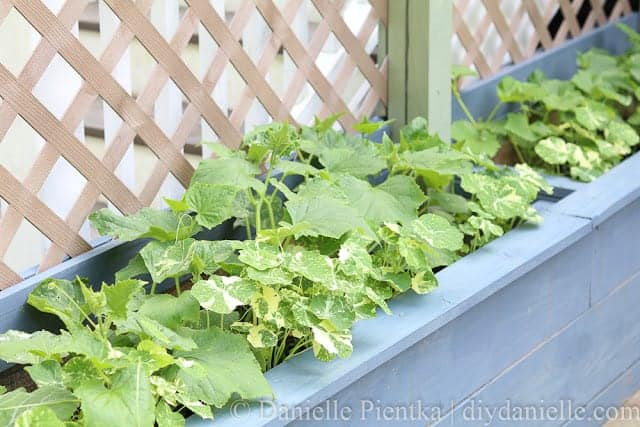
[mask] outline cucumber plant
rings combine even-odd
[[[233,151],[214,144],[215,158],[201,161],[183,198],[167,201],[170,210],[145,209],[125,217],[103,209],[89,217],[98,231],[128,241],[145,238],[150,241],[116,277],[116,283],[94,291],[81,280],[43,282],[29,298],[29,303],[42,311],[57,315],[65,325],[59,334],[10,332],[0,336],[0,359],[31,365],[27,370],[39,388],[32,394],[20,389],[0,396],[0,412],[10,420],[46,416],[81,425],[103,425],[99,419],[112,420],[111,425],[124,425],[118,417],[137,420],[138,426],[182,425],[186,410],[207,418],[212,416],[210,406],[222,407],[234,393],[249,400],[269,396],[271,392],[261,373],[310,348],[319,360],[348,357],[352,353],[351,328],[357,320],[374,317],[378,310],[392,314],[387,301],[402,292],[429,293],[437,287],[435,272],[525,221],[541,221],[531,204],[541,190],[552,191],[542,178],[525,164],[511,168],[495,165],[487,156],[466,148],[455,149],[427,131],[427,121],[417,118],[404,128],[397,144],[385,135],[379,145],[365,138],[385,124],[364,120],[356,126],[359,136],[333,130],[336,116],[298,130],[282,122],[260,127],[246,136],[241,150]],[[246,240],[199,241],[197,234],[229,220],[242,230]],[[175,295],[157,293],[157,286],[167,280],[175,282]],[[61,406],[43,397],[47,386],[66,403]],[[190,287],[183,287],[184,277],[190,277]],[[142,277],[151,277],[147,290]],[[18,402],[37,402],[33,407]],[[43,348],[44,340],[55,344]],[[292,178],[302,183],[290,186]]]

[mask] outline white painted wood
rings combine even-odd
[[[79,75],[57,54],[34,89],[33,93],[56,117],[61,118],[81,86],[82,81]],[[40,198],[57,214],[62,218],[66,217],[77,198],[86,181],[71,165],[61,158],[55,165],[39,194]],[[43,0],[43,2],[53,13],[57,14],[63,5],[65,0]],[[81,122],[74,133],[79,140],[84,142],[84,123]],[[37,45],[42,38],[34,29],[32,35],[32,46]],[[43,237],[41,249],[44,253],[50,245],[49,241]],[[81,236],[89,238],[89,230],[86,226],[81,229]],[[39,135],[36,139],[41,147],[46,143]],[[71,31],[78,36],[78,28],[77,23]]]
[[[178,126],[182,115],[182,94],[173,81],[169,80],[165,85],[154,106],[155,120],[158,125],[170,139]],[[157,0],[152,3],[151,18],[153,23],[166,40],[170,40],[174,33],[179,23],[179,0],[167,0],[157,1]],[[178,200],[182,196],[184,189],[173,175],[170,174],[160,190],[160,195]],[[161,206],[165,205],[161,197],[156,200],[155,204]]]
[[[100,39],[101,50],[104,50],[111,40],[120,22],[119,20],[105,3],[99,1]],[[135,157],[133,145],[133,141],[131,141],[131,145],[116,170],[116,174],[122,181],[126,185],[134,191],[136,183],[135,178]],[[104,120],[104,139],[105,149],[112,143],[116,135],[122,124],[122,120],[111,108],[106,102],[103,102]],[[126,91],[131,94],[132,88],[131,61],[130,49],[127,49],[112,73],[113,76]],[[110,208],[115,209],[111,203]]]
[[[269,28],[259,12],[255,9],[250,19],[243,32],[243,44],[244,48],[254,63],[257,63],[262,53],[263,47],[269,35]],[[271,122],[271,118],[258,100],[254,100],[253,104],[248,113],[245,119],[245,123],[244,128],[245,132],[251,131],[256,125],[265,124]],[[266,77],[269,81],[269,76]]]
[[[218,47],[202,24],[200,24],[198,29],[199,35],[199,51],[201,78],[204,78],[215,56],[218,51]],[[219,79],[218,83],[213,90],[211,96],[225,114],[228,110],[228,99],[229,83],[228,72],[225,70]],[[219,138],[203,118],[201,121],[201,135],[202,141],[209,142],[218,142]],[[221,17],[225,17],[225,0],[209,0],[216,11]],[[210,157],[212,153],[210,148],[203,144],[202,151],[202,155],[204,159]]]

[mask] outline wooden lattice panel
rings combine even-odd
[[[194,169],[182,151],[193,130],[207,127],[226,146],[237,147],[246,128],[256,123],[246,121],[252,110],[259,109],[268,120],[309,122],[312,114],[323,116],[344,112],[339,123],[348,130],[360,117],[386,105],[386,58],[375,55],[379,28],[387,23],[387,0],[242,0],[233,2],[235,10],[227,11],[222,0],[100,0],[100,7],[108,8],[115,19],[115,30],[98,55],[89,50],[77,35],[77,23],[90,2],[82,0],[0,0],[0,27],[7,16],[16,12],[30,27],[36,44],[30,57],[18,73],[0,62],[0,144],[6,143],[15,120],[26,122],[44,141],[24,177],[18,177],[0,160],[0,288],[22,280],[18,270],[7,262],[5,256],[17,239],[18,229],[26,223],[37,230],[48,243],[43,245],[40,271],[61,262],[66,255],[75,256],[91,248],[85,219],[100,201],[126,214],[153,203],[171,175],[182,188],[187,186]],[[80,80],[80,89],[72,94],[63,114],[54,114],[35,90],[56,58],[62,58]],[[82,122],[96,102],[102,102],[115,113],[118,124],[107,136],[102,152],[96,155],[83,141]],[[54,209],[42,194],[60,162],[79,177],[79,190],[64,209]],[[138,93],[134,94],[119,70],[136,42],[155,62]],[[124,178],[121,170],[135,140],[142,141],[155,159],[143,182],[134,183]],[[178,116],[173,126],[167,126],[158,110],[165,92],[177,93]],[[180,16],[168,30],[150,17],[153,6],[163,8],[171,2]],[[223,79],[237,79],[242,89],[233,104],[220,101],[215,94]],[[199,34],[201,70],[198,74],[185,60],[187,45]],[[257,19],[266,30],[258,37],[247,37]],[[60,180],[48,189],[61,195],[71,190]],[[280,80],[274,83],[274,67],[290,67]],[[357,7],[358,25],[354,27],[352,7]],[[207,37],[213,48],[203,53]]]
[[[549,49],[596,27],[617,19],[632,12],[631,0],[481,0],[454,0],[454,21],[453,62],[474,67],[481,77],[485,78],[494,74],[507,64],[521,62],[530,57],[539,50]]]

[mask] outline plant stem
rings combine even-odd
[[[455,85],[453,85],[452,90],[454,97],[463,111],[465,115],[470,122],[475,125],[477,123],[476,122],[466,105],[462,99],[461,95],[458,89]]]
[[[181,294],[181,290],[180,281],[179,277],[175,276],[174,279],[176,291],[177,296],[180,296]]]
[[[487,118],[488,123],[489,122],[493,120],[499,109],[503,104],[502,102],[498,102],[492,110]]]
[[[224,314],[220,314],[220,327],[223,331],[224,329]]]
[[[151,295],[155,295],[156,291],[157,284],[154,281],[151,286],[150,293]]]
[[[520,163],[526,163],[523,156],[521,151],[516,143],[511,140],[510,141],[518,158]]]
[[[306,339],[302,339],[290,350],[288,355],[284,358],[284,362],[295,356],[300,349],[301,348],[307,345],[308,345],[308,338]]]

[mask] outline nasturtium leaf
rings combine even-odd
[[[588,182],[592,181],[602,174],[590,168],[585,168],[578,166],[571,166],[570,171],[571,177],[581,181]]]
[[[335,281],[335,266],[333,261],[330,257],[323,255],[318,251],[300,250],[295,250],[287,259],[286,268],[290,271],[298,275],[302,276],[311,281],[323,284],[332,288]]]
[[[185,427],[185,420],[183,416],[179,413],[173,411],[169,405],[163,401],[160,401],[156,406],[155,414],[156,422],[159,427]]]
[[[73,393],[80,398],[84,422],[87,427],[120,426],[145,427],[153,427],[155,420],[155,404],[148,376],[143,367],[141,362],[116,372],[113,376],[110,388],[99,382],[81,384]]]
[[[125,320],[129,312],[129,304],[135,299],[140,297],[143,293],[145,281],[135,280],[124,280],[116,282],[114,285],[106,285],[102,287],[102,292],[104,293],[106,300],[106,305],[113,319]]]
[[[311,328],[313,336],[313,350],[316,357],[320,360],[325,361],[329,361],[337,357],[344,358],[350,357],[353,350],[351,333],[348,331],[329,331],[322,327],[317,327],[315,326]]]
[[[382,276],[382,280],[390,284],[399,292],[406,292],[411,286],[411,275],[407,272],[402,272],[398,273],[392,272],[387,272]]]
[[[41,407],[37,407],[24,412],[19,416],[15,423],[14,427],[65,427],[68,425],[61,421],[53,410],[48,407]]]
[[[68,352],[72,340],[69,334],[65,333],[58,335],[53,334],[47,331],[38,331],[31,334],[19,331],[10,330],[0,336],[0,358],[6,362],[10,363],[27,364],[36,364],[49,359],[59,359]]]
[[[181,326],[189,322],[194,323],[199,321],[200,313],[200,306],[198,302],[191,292],[187,291],[177,297],[167,294],[150,295],[145,298],[144,302],[137,312],[156,321],[170,329],[176,330]]]
[[[274,323],[278,326],[283,326],[285,321],[281,308],[282,299],[279,293],[274,289],[268,286],[261,286],[258,292],[252,295],[251,306],[256,316],[265,321]]]
[[[590,131],[594,131],[602,129],[612,118],[612,117],[607,108],[600,104],[593,102],[589,104],[590,105],[578,107],[574,110],[577,122]]]
[[[369,175],[375,175],[386,167],[386,162],[377,154],[377,150],[373,143],[359,136],[340,133],[329,130],[320,141],[302,140],[301,147],[304,151],[317,156],[321,164],[331,173],[340,173],[349,174],[356,177],[363,178]]]
[[[457,228],[444,218],[438,215],[432,214],[426,214],[408,224],[403,230],[404,234],[416,240],[427,244],[434,248],[455,251],[461,249],[463,242],[463,234],[459,232]]]
[[[559,137],[549,137],[538,142],[535,146],[535,153],[547,163],[553,165],[566,163],[569,158],[569,150],[565,141],[565,140]]]
[[[545,179],[537,172],[528,165],[524,164],[516,164],[515,168],[520,180],[531,187],[536,188],[543,191],[548,194],[553,194],[553,187],[547,183]]]
[[[328,295],[322,294],[311,297],[309,304],[309,309],[316,317],[330,322],[336,330],[347,330],[352,326],[355,320],[355,314],[352,308],[345,299],[335,295]]]
[[[393,292],[391,288],[388,284],[380,282],[371,282],[366,285],[365,291],[367,296],[388,315],[393,315],[386,301],[393,296]]]
[[[60,364],[57,360],[46,360],[42,362],[28,366],[24,368],[34,382],[38,387],[53,386],[64,387],[62,375],[62,368]]]
[[[505,219],[515,218],[523,215],[530,205],[530,200],[515,187],[510,184],[508,180],[501,180],[493,179],[478,191],[476,195],[483,209],[490,214],[498,218]]]
[[[338,269],[348,276],[354,276],[360,278],[364,278],[370,275],[375,275],[376,271],[373,265],[372,259],[368,251],[367,246],[371,240],[355,235],[350,237],[342,244],[338,253]]]
[[[221,314],[226,314],[230,313],[239,306],[250,303],[252,297],[258,290],[254,284],[239,277],[235,276],[212,276],[207,280],[200,280],[192,287],[192,294],[202,307],[213,312]]]
[[[586,170],[594,169],[596,165],[593,163],[598,161],[597,156],[599,156],[596,152],[590,149],[581,147],[581,146],[575,144],[569,143],[567,145],[568,153],[568,163],[572,165],[577,166]]]
[[[231,185],[211,184],[197,183],[191,185],[188,189],[185,195],[185,199],[190,209],[196,213],[195,219],[198,224],[206,228],[211,229],[229,219],[235,217],[241,217],[246,216],[246,203],[244,199],[247,191]]]
[[[12,426],[24,412],[38,408],[48,408],[57,417],[61,420],[69,420],[77,408],[79,403],[77,398],[67,390],[58,386],[45,386],[28,393],[22,388],[0,395],[0,425],[7,426]]]
[[[610,121],[605,129],[605,136],[610,143],[626,145],[631,147],[636,145],[640,142],[640,138],[634,129],[628,124],[616,121]]]
[[[278,247],[266,244],[258,243],[254,241],[246,241],[239,253],[239,260],[244,263],[258,270],[267,270],[280,266],[284,260],[284,256],[280,251]]]
[[[173,371],[173,375],[183,383],[189,395],[198,397],[202,402],[219,407],[223,407],[235,393],[242,399],[255,399],[272,397],[273,393],[263,374],[244,337],[225,332],[217,328],[211,328],[207,330],[190,331],[190,335],[197,345],[196,349],[189,351],[175,351],[173,356],[182,358],[191,363]]]
[[[436,289],[438,285],[437,279],[431,270],[424,270],[417,273],[411,280],[411,286],[414,291],[419,294],[424,294],[429,293]]]
[[[151,276],[155,283],[160,283],[166,279],[171,278],[179,277],[189,273],[193,257],[192,247],[195,241],[192,239],[187,239],[174,242],[162,242],[152,241],[143,248],[140,253]]]
[[[281,267],[274,268],[266,270],[258,270],[252,267],[248,267],[245,271],[248,278],[254,281],[262,283],[266,285],[288,285],[292,283],[293,279],[293,274]]]
[[[498,225],[491,221],[487,219],[472,215],[467,220],[469,224],[476,230],[482,231],[485,236],[490,238],[502,236],[504,234],[504,230]]]
[[[275,332],[265,326],[263,324],[259,325],[255,325],[249,328],[247,337],[247,341],[255,348],[270,348],[275,346],[278,342],[278,338]]]
[[[216,240],[212,241],[206,240],[196,240],[193,244],[191,249],[193,253],[193,263],[191,267],[194,276],[198,276],[203,273],[209,275],[213,274],[219,269],[220,265],[235,255],[235,251],[243,246],[241,242],[228,240]]]
[[[106,208],[90,214],[89,219],[92,224],[101,235],[113,236],[124,241],[130,241],[142,238],[151,238],[162,241],[173,241],[183,239],[197,233],[200,229],[189,215],[178,215],[171,211],[151,208],[144,208],[134,215],[121,216]]]
[[[90,312],[82,291],[83,284],[80,278],[72,281],[57,279],[50,279],[45,281],[40,284],[29,294],[28,303],[37,309],[42,312],[53,314],[59,317],[69,329],[79,326],[85,321]]]

